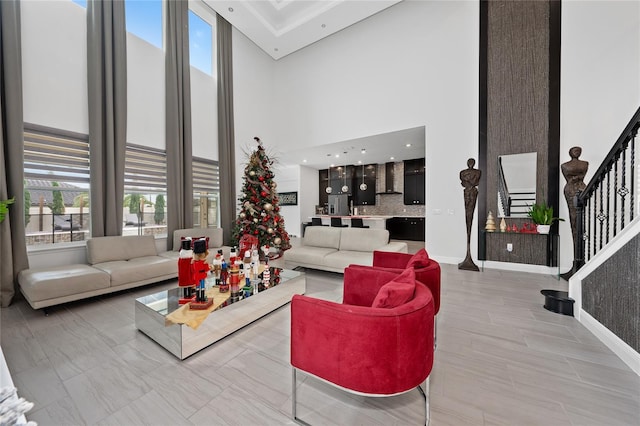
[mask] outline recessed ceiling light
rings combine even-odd
[[[409,147],[413,146],[410,144],[412,143],[408,143],[404,146]]]
[[[229,7],[228,10],[230,12],[234,12],[234,11],[233,7]]]
[[[280,50],[277,48],[278,47],[274,48],[274,51],[278,52]]]
[[[326,24],[322,24],[321,26],[322,28],[326,28]]]
[[[366,149],[364,148],[361,149],[361,154],[366,154]]]
[[[308,161],[305,159],[303,159],[303,163],[306,163]]]
[[[335,164],[330,164],[330,167],[335,167]]]
[[[335,154],[335,158],[339,158],[339,154]]]
[[[362,160],[358,160],[358,164],[362,164]]]
[[[393,155],[391,158],[390,156],[390,160],[394,160],[394,159]]]

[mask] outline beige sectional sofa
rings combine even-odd
[[[30,268],[19,273],[18,280],[21,291],[25,298],[34,309],[45,308],[54,305],[136,287],[177,277],[177,261],[181,237],[209,237],[210,256],[214,255],[218,248],[222,248],[228,258],[230,248],[222,246],[222,228],[204,229],[193,228],[174,231],[173,251],[159,252],[156,248],[155,239],[153,235],[135,236],[117,236],[90,238],[87,242],[87,264],[76,264],[42,268]]]
[[[361,228],[344,228],[320,226],[311,226],[306,228],[302,244],[291,248],[285,252],[284,257],[286,267],[291,268],[299,266],[342,273],[349,264],[373,265],[373,250],[408,253],[407,243],[401,242],[389,242],[389,230]]]
[[[34,309],[44,308],[49,306],[118,291],[177,277],[177,262],[159,255],[156,249],[154,236],[150,235],[143,236],[119,236],[91,238],[87,242],[87,265],[83,264],[63,265],[44,268],[30,268],[19,273],[18,278],[21,291],[25,298]]]

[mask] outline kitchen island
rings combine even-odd
[[[361,218],[364,225],[372,229],[387,229],[386,223],[387,219],[391,218],[394,216],[374,215],[359,215],[347,216],[317,215],[312,217],[320,218],[323,225],[330,226],[330,222],[332,217],[337,217],[341,218],[343,225],[351,226],[351,218]]]

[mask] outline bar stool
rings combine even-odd
[[[342,219],[339,217],[331,217],[331,226],[334,227],[348,227],[348,225],[343,225],[342,223]]]

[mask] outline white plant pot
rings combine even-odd
[[[540,234],[549,234],[551,225],[542,225],[538,224],[537,227],[537,232]]]

